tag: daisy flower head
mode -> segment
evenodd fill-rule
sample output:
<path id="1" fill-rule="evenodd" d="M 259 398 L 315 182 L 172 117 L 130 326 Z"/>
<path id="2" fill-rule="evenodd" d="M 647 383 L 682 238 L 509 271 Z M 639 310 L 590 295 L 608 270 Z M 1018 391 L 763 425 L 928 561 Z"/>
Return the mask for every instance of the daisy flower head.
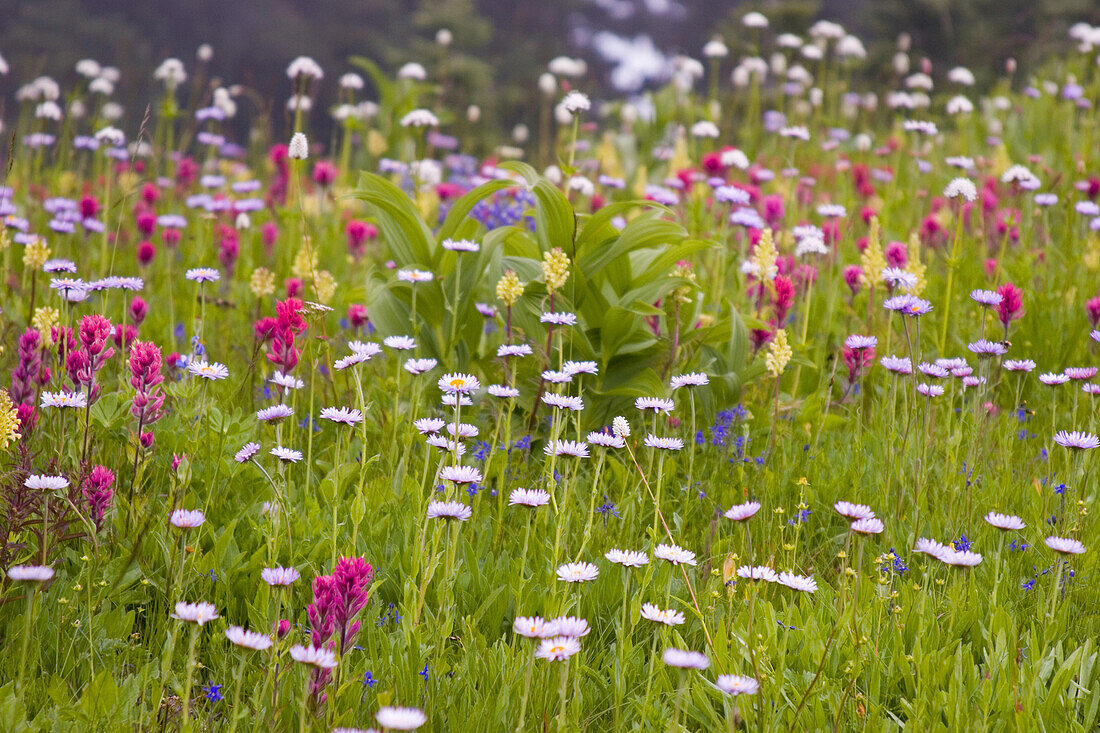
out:
<path id="1" fill-rule="evenodd" d="M 968 349 L 973 353 L 980 357 L 986 358 L 1003 355 L 1007 352 L 1007 348 L 1004 343 L 982 339 L 968 344 Z"/>
<path id="2" fill-rule="evenodd" d="M 1093 378 L 1097 372 L 1097 367 L 1066 367 L 1063 373 L 1071 379 L 1074 380 L 1087 380 Z"/>
<path id="3" fill-rule="evenodd" d="M 613 563 L 632 568 L 640 567 L 649 563 L 649 558 L 647 554 L 643 552 L 613 548 L 605 553 L 605 558 Z"/>
<path id="4" fill-rule="evenodd" d="M 364 357 L 368 360 L 382 352 L 382 347 L 378 344 L 374 342 L 364 342 L 357 340 L 349 342 L 348 347 L 353 354 Z"/>
<path id="5" fill-rule="evenodd" d="M 17 582 L 45 582 L 53 578 L 55 572 L 52 567 L 39 565 L 16 565 L 8 568 L 6 572 L 8 578 Z"/>
<path id="6" fill-rule="evenodd" d="M 837 501 L 834 505 L 834 510 L 842 516 L 852 520 L 866 519 L 875 517 L 875 513 L 868 505 L 857 504 L 845 501 Z"/>
<path id="7" fill-rule="evenodd" d="M 210 363 L 204 360 L 189 362 L 187 369 L 190 374 L 213 381 L 222 380 L 227 378 L 229 374 L 227 367 L 225 365 L 216 362 Z"/>
<path id="8" fill-rule="evenodd" d="M 683 440 L 679 438 L 665 437 L 658 437 L 652 434 L 648 434 L 644 441 L 646 447 L 664 450 L 680 451 L 683 447 Z"/>
<path id="9" fill-rule="evenodd" d="M 472 466 L 459 465 L 445 466 L 440 473 L 440 479 L 450 481 L 455 484 L 462 484 L 481 483 L 483 479 L 482 473 L 476 468 Z"/>
<path id="10" fill-rule="evenodd" d="M 441 405 L 448 407 L 454 407 L 458 403 L 465 407 L 474 405 L 471 398 L 465 395 L 457 394 L 444 394 L 441 399 Z"/>
<path id="11" fill-rule="evenodd" d="M 1017 516 L 1003 514 L 991 511 L 983 519 L 990 525 L 1001 530 L 1019 530 L 1024 528 L 1025 524 L 1022 519 Z"/>
<path id="12" fill-rule="evenodd" d="M 726 675 L 720 675 L 716 680 L 715 685 L 719 690 L 728 695 L 735 696 L 743 694 L 750 695 L 756 694 L 759 690 L 760 684 L 755 678 L 738 675 L 728 674 Z"/>
<path id="13" fill-rule="evenodd" d="M 58 491 L 66 488 L 70 485 L 67 477 L 56 475 L 49 475 L 31 474 L 24 482 L 25 487 L 33 490 Z"/>
<path id="14" fill-rule="evenodd" d="M 326 407 L 321 410 L 320 417 L 333 422 L 350 426 L 363 422 L 363 413 L 358 409 L 343 407 Z"/>
<path id="15" fill-rule="evenodd" d="M 557 576 L 559 580 L 576 583 L 592 581 L 598 577 L 599 573 L 598 567 L 593 564 L 582 561 L 564 564 L 557 569 Z"/>
<path id="16" fill-rule="evenodd" d="M 294 414 L 293 409 L 288 405 L 280 403 L 257 411 L 256 417 L 261 422 L 278 423 Z"/>
<path id="17" fill-rule="evenodd" d="M 242 447 L 235 455 L 235 461 L 239 463 L 244 463 L 252 459 L 257 454 L 261 447 L 259 443 L 253 442 L 249 442 Z"/>
<path id="18" fill-rule="evenodd" d="M 706 670 L 710 664 L 709 660 L 706 655 L 700 652 L 687 650 L 682 650 L 671 647 L 664 650 L 662 656 L 662 660 L 666 665 L 682 669 Z"/>
<path id="19" fill-rule="evenodd" d="M 290 648 L 290 656 L 296 661 L 304 665 L 316 667 L 320 669 L 332 669 L 337 666 L 337 662 L 335 654 L 332 650 L 322 647 L 295 645 Z"/>
<path id="20" fill-rule="evenodd" d="M 576 325 L 577 319 L 576 314 L 561 312 L 546 312 L 540 315 L 540 322 L 560 326 L 571 326 Z"/>
<path id="21" fill-rule="evenodd" d="M 540 617 L 536 616 L 530 617 L 518 617 L 514 620 L 513 629 L 519 635 L 529 638 L 545 638 L 552 635 L 549 631 L 547 622 Z"/>
<path id="22" fill-rule="evenodd" d="M 616 416 L 612 422 L 612 430 L 614 435 L 623 438 L 629 437 L 631 433 L 630 425 L 627 419 L 622 416 Z"/>
<path id="23" fill-rule="evenodd" d="M 1088 450 L 1100 447 L 1100 438 L 1093 434 L 1079 431 L 1058 431 L 1054 436 L 1054 442 L 1063 447 L 1080 450 Z"/>
<path id="24" fill-rule="evenodd" d="M 446 423 L 443 419 L 435 418 L 421 418 L 414 421 L 414 427 L 423 435 L 438 433 L 444 427 Z"/>
<path id="25" fill-rule="evenodd" d="M 552 384 L 562 384 L 572 382 L 573 375 L 567 371 L 546 370 L 540 375 L 543 380 Z"/>
<path id="26" fill-rule="evenodd" d="M 418 375 L 434 369 L 437 365 L 437 360 L 432 358 L 410 358 L 404 363 L 403 368 L 411 374 Z"/>
<path id="27" fill-rule="evenodd" d="M 403 282 L 414 283 L 431 282 L 434 278 L 433 272 L 414 269 L 402 269 L 397 272 L 397 279 Z"/>
<path id="28" fill-rule="evenodd" d="M 1047 547 L 1056 552 L 1062 554 L 1081 554 L 1085 552 L 1086 548 L 1080 541 L 1073 539 L 1054 536 L 1045 538 L 1044 543 Z"/>
<path id="29" fill-rule="evenodd" d="M 1004 296 L 996 291 L 983 289 L 975 289 L 970 294 L 971 299 L 983 307 L 988 308 L 998 306 L 1003 300 Z"/>
<path id="30" fill-rule="evenodd" d="M 860 534 L 878 534 L 884 531 L 884 525 L 882 521 L 875 517 L 871 517 L 854 520 L 850 525 L 850 529 L 854 532 Z"/>
<path id="31" fill-rule="evenodd" d="M 670 387 L 674 390 L 683 387 L 689 387 L 704 386 L 709 384 L 709 380 L 708 375 L 701 373 L 690 373 L 686 374 L 673 376 L 670 381 Z"/>
<path id="32" fill-rule="evenodd" d="M 87 397 L 85 393 L 80 391 L 72 392 L 65 391 L 51 392 L 46 391 L 41 393 L 41 407 L 84 408 L 87 406 Z"/>
<path id="33" fill-rule="evenodd" d="M 220 279 L 220 272 L 214 268 L 202 267 L 187 270 L 185 275 L 187 279 L 198 283 L 215 282 Z"/>
<path id="34" fill-rule="evenodd" d="M 607 448 L 616 448 L 620 449 L 625 447 L 625 441 L 622 437 L 604 432 L 590 432 L 587 436 L 586 440 L 590 445 Z"/>
<path id="35" fill-rule="evenodd" d="M 532 346 L 525 344 L 503 344 L 497 348 L 497 356 L 504 358 L 515 358 L 529 356 L 533 353 Z"/>
<path id="36" fill-rule="evenodd" d="M 565 409 L 575 411 L 583 410 L 584 406 L 582 397 L 548 392 L 542 396 L 542 401 L 549 406 L 559 409 Z"/>
<path id="37" fill-rule="evenodd" d="M 284 375 L 281 371 L 277 371 L 267 380 L 285 390 L 296 389 L 300 389 L 304 386 L 304 382 L 290 375 Z"/>
<path id="38" fill-rule="evenodd" d="M 779 577 L 775 570 L 767 566 L 758 566 L 742 565 L 737 570 L 737 575 L 742 578 L 753 580 L 760 580 L 768 582 L 779 582 Z"/>
<path id="39" fill-rule="evenodd" d="M 270 586 L 287 586 L 297 581 L 300 577 L 299 571 L 292 567 L 275 567 L 271 568 L 264 568 L 261 572 L 261 578 Z"/>
<path id="40" fill-rule="evenodd" d="M 893 355 L 889 356 L 884 356 L 879 360 L 883 367 L 890 371 L 900 374 L 910 374 L 912 370 L 912 365 L 910 359 Z"/>
<path id="41" fill-rule="evenodd" d="M 882 279 L 892 288 L 897 288 L 906 291 L 913 289 L 918 284 L 918 280 L 916 276 L 906 270 L 896 267 L 887 267 L 882 269 L 880 274 Z"/>
<path id="42" fill-rule="evenodd" d="M 428 717 L 418 708 L 385 706 L 379 709 L 375 716 L 376 720 L 383 729 L 396 730 L 413 730 L 423 725 Z"/>
<path id="43" fill-rule="evenodd" d="M 175 611 L 171 616 L 177 619 L 202 625 L 217 618 L 216 608 L 213 604 L 205 602 L 189 603 L 180 601 L 175 604 Z"/>
<path id="44" fill-rule="evenodd" d="M 510 493 L 508 502 L 510 506 L 520 505 L 535 508 L 548 504 L 550 500 L 549 493 L 541 489 L 529 489 L 520 487 L 515 489 Z"/>
<path id="45" fill-rule="evenodd" d="M 205 522 L 205 517 L 202 511 L 198 510 L 193 510 L 177 509 L 171 512 L 169 519 L 170 523 L 177 528 L 186 529 L 192 529 L 200 526 Z"/>
<path id="46" fill-rule="evenodd" d="M 589 374 L 596 375 L 599 371 L 596 361 L 580 361 L 568 360 L 562 366 L 562 371 L 572 376 L 580 374 Z"/>
<path id="47" fill-rule="evenodd" d="M 438 518 L 447 520 L 456 519 L 460 521 L 468 521 L 472 515 L 472 509 L 467 505 L 461 502 L 455 501 L 431 501 L 428 506 L 426 515 L 428 519 Z"/>
<path id="48" fill-rule="evenodd" d="M 656 605 L 651 603 L 644 603 L 641 608 L 640 613 L 641 618 L 658 623 L 670 626 L 682 625 L 686 620 L 683 613 L 672 609 L 663 610 Z"/>
<path id="49" fill-rule="evenodd" d="M 544 447 L 543 452 L 548 456 L 562 456 L 562 455 L 579 458 L 589 458 L 588 446 L 583 442 L 567 440 L 556 440 L 551 443 L 547 443 Z"/>
<path id="50" fill-rule="evenodd" d="M 441 391 L 447 394 L 470 394 L 480 389 L 480 383 L 478 379 L 472 375 L 463 373 L 448 373 L 441 377 L 437 383 Z"/>
<path id="51" fill-rule="evenodd" d="M 817 589 L 817 584 L 815 579 L 811 576 L 803 576 L 788 572 L 780 572 L 778 578 L 778 582 L 783 585 L 792 589 L 813 594 Z"/>
<path id="52" fill-rule="evenodd" d="M 459 252 L 478 252 L 480 248 L 480 244 L 471 240 L 461 239 L 446 239 L 440 244 L 445 250 Z"/>
<path id="53" fill-rule="evenodd" d="M 855 350 L 862 350 L 877 347 L 877 337 L 852 334 L 847 337 L 844 343 L 847 348 Z"/>
<path id="54" fill-rule="evenodd" d="M 659 544 L 655 549 L 653 553 L 656 558 L 665 560 L 675 565 L 685 564 L 693 566 L 697 565 L 695 553 L 680 547 L 674 544 Z"/>
<path id="55" fill-rule="evenodd" d="M 479 433 L 479 429 L 474 425 L 466 423 L 456 424 L 452 422 L 447 424 L 446 429 L 451 436 L 456 436 L 461 439 L 466 439 L 476 437 Z"/>
<path id="56" fill-rule="evenodd" d="M 950 376 L 950 367 L 935 363 L 921 362 L 918 366 L 919 371 L 926 376 L 936 379 L 943 379 Z"/>
<path id="57" fill-rule="evenodd" d="M 883 304 L 883 307 L 908 317 L 918 317 L 929 313 L 933 308 L 931 304 L 926 300 L 910 295 L 899 295 L 886 299 Z"/>
<path id="58" fill-rule="evenodd" d="M 546 622 L 546 626 L 547 636 L 575 638 L 580 638 L 589 634 L 591 630 L 590 626 L 586 620 L 575 616 L 563 616 Z"/>
<path id="59" fill-rule="evenodd" d="M 412 337 L 402 335 L 398 336 L 389 336 L 383 339 L 383 344 L 387 347 L 396 350 L 410 350 L 416 348 L 416 342 Z"/>
<path id="60" fill-rule="evenodd" d="M 668 413 L 674 408 L 674 402 L 671 400 L 652 397 L 638 397 L 635 401 L 635 408 L 643 411 L 649 409 L 659 414 L 663 412 Z"/>
<path id="61" fill-rule="evenodd" d="M 1007 360 L 1003 362 L 1002 367 L 1009 371 L 1018 371 L 1027 373 L 1033 371 L 1037 366 L 1035 362 L 1029 359 L 1025 359 L 1023 360 Z"/>
<path id="62" fill-rule="evenodd" d="M 918 539 L 915 545 L 914 550 L 938 559 L 950 552 L 955 552 L 952 548 L 944 545 L 938 541 L 922 537 Z"/>
<path id="63" fill-rule="evenodd" d="M 938 557 L 943 563 L 958 567 L 974 567 L 982 562 L 982 555 L 978 553 L 969 551 L 960 551 L 947 548 L 948 550 Z"/>
<path id="64" fill-rule="evenodd" d="M 271 449 L 270 454 L 282 461 L 288 463 L 296 463 L 302 459 L 303 454 L 299 451 L 279 446 Z"/>
<path id="65" fill-rule="evenodd" d="M 268 636 L 255 632 L 249 631 L 239 626 L 231 626 L 225 630 L 225 634 L 228 640 L 235 645 L 244 648 L 259 651 L 265 650 L 271 646 L 273 642 Z"/>
<path id="66" fill-rule="evenodd" d="M 927 397 L 931 398 L 943 395 L 945 390 L 943 386 L 937 385 L 931 385 L 924 383 L 919 383 L 916 388 L 919 393 Z"/>
<path id="67" fill-rule="evenodd" d="M 1069 381 L 1070 377 L 1064 374 L 1057 374 L 1048 372 L 1046 373 L 1040 374 L 1039 379 L 1044 385 L 1051 386 L 1055 386 L 1063 384 Z"/>
<path id="68" fill-rule="evenodd" d="M 448 439 L 440 434 L 428 434 L 425 440 L 426 444 L 440 449 L 442 451 L 448 451 L 454 453 L 459 457 L 465 456 L 466 451 L 466 447 L 463 443 Z"/>
<path id="69" fill-rule="evenodd" d="M 505 398 L 514 398 L 519 396 L 520 392 L 518 389 L 504 385 L 498 385 L 494 384 L 487 387 L 487 391 L 491 396 L 504 399 Z"/>
<path id="70" fill-rule="evenodd" d="M 755 501 L 751 501 L 740 504 L 734 505 L 722 515 L 733 521 L 744 521 L 754 516 L 758 512 L 761 507 L 760 503 Z"/>
<path id="71" fill-rule="evenodd" d="M 580 651 L 580 643 L 576 638 L 568 637 L 557 637 L 542 640 L 535 654 L 536 658 L 543 659 L 549 661 L 565 661 Z"/>

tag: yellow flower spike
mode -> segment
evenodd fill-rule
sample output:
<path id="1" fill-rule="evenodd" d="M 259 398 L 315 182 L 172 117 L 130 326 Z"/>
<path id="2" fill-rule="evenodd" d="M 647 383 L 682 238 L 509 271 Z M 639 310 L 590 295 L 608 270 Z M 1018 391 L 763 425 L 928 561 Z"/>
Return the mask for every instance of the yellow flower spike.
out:
<path id="1" fill-rule="evenodd" d="M 762 232 L 759 240 L 754 248 L 751 262 L 758 277 L 769 282 L 774 280 L 778 273 L 777 263 L 778 255 L 771 228 L 765 228 Z"/>
<path id="2" fill-rule="evenodd" d="M 36 237 L 34 241 L 26 245 L 24 249 L 23 262 L 26 267 L 35 271 L 39 270 L 50 257 L 51 251 L 44 239 L 40 237 Z"/>
<path id="3" fill-rule="evenodd" d="M 322 304 L 327 304 L 331 301 L 337 286 L 336 280 L 328 270 L 322 270 L 315 275 L 314 288 L 318 301 Z"/>
<path id="4" fill-rule="evenodd" d="M 790 346 L 784 329 L 779 329 L 769 347 L 768 353 L 765 357 L 765 364 L 768 371 L 773 377 L 778 378 L 783 372 L 793 355 L 793 351 Z"/>
<path id="5" fill-rule="evenodd" d="M 564 286 L 569 276 L 569 259 L 563 250 L 559 247 L 555 247 L 551 251 L 544 254 L 542 266 L 544 278 L 548 290 L 552 293 Z"/>
<path id="6" fill-rule="evenodd" d="M 44 341 L 49 341 L 52 329 L 58 326 L 59 322 L 59 313 L 58 309 L 51 307 L 44 306 L 36 308 L 31 323 L 32 327 L 38 331 Z"/>
<path id="7" fill-rule="evenodd" d="M 880 225 L 877 217 L 872 217 L 868 237 L 868 243 L 861 256 L 862 281 L 865 285 L 873 287 L 882 283 L 881 272 L 886 266 L 886 262 L 881 241 Z"/>
<path id="8" fill-rule="evenodd" d="M 6 450 L 9 444 L 19 440 L 21 436 L 18 430 L 20 426 L 17 409 L 14 405 L 9 393 L 5 390 L 0 390 L 0 450 Z"/>
<path id="9" fill-rule="evenodd" d="M 257 298 L 261 298 L 272 295 L 275 291 L 275 281 L 273 273 L 264 267 L 258 267 L 252 273 L 250 279 L 250 288 L 252 292 Z"/>
<path id="10" fill-rule="evenodd" d="M 520 281 L 517 275 L 513 270 L 510 269 L 505 272 L 496 285 L 496 295 L 499 300 L 509 307 L 513 306 L 523 294 L 525 289 L 525 284 Z"/>

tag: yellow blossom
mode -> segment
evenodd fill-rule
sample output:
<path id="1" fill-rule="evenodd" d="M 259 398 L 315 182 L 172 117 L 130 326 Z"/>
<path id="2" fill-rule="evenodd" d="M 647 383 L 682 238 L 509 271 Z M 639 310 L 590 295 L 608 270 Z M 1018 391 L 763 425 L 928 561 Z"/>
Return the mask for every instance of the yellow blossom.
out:
<path id="1" fill-rule="evenodd" d="M 39 270 L 50 257 L 51 251 L 44 239 L 40 237 L 36 237 L 34 241 L 25 246 L 23 258 L 24 265 L 28 268 L 35 271 Z"/>
<path id="2" fill-rule="evenodd" d="M 31 322 L 33 327 L 46 339 L 50 336 L 52 328 L 56 327 L 59 322 L 59 311 L 55 307 L 37 307 Z"/>
<path id="3" fill-rule="evenodd" d="M 765 358 L 765 363 L 768 371 L 773 377 L 778 378 L 785 369 L 793 354 L 792 350 L 788 343 L 787 337 L 784 329 L 779 329 L 769 347 L 768 352 Z"/>
<path id="4" fill-rule="evenodd" d="M 866 285 L 872 287 L 882 283 L 881 271 L 886 267 L 886 263 L 881 242 L 880 227 L 878 217 L 872 217 L 868 237 L 868 243 L 861 256 L 862 283 Z"/>
<path id="5" fill-rule="evenodd" d="M 0 389 L 0 450 L 6 450 L 9 444 L 17 440 L 21 437 L 18 429 L 20 425 L 17 411 L 8 392 Z"/>
<path id="6" fill-rule="evenodd" d="M 513 306 L 523 294 L 526 285 L 520 281 L 514 270 L 509 269 L 505 272 L 496 285 L 496 297 L 509 307 Z"/>
<path id="7" fill-rule="evenodd" d="M 555 247 L 551 251 L 544 254 L 542 266 L 545 283 L 551 293 L 561 288 L 567 280 L 569 275 L 569 259 L 563 250 L 559 247 Z"/>
<path id="8" fill-rule="evenodd" d="M 313 284 L 316 295 L 320 303 L 325 304 L 330 302 L 335 292 L 337 285 L 336 281 L 332 274 L 326 270 L 322 270 L 317 273 Z"/>
<path id="9" fill-rule="evenodd" d="M 269 296 L 275 292 L 275 283 L 273 273 L 264 267 L 258 267 L 253 272 L 250 278 L 250 287 L 253 294 L 258 298 Z"/>
<path id="10" fill-rule="evenodd" d="M 311 280 L 318 264 L 318 257 L 312 247 L 311 241 L 308 237 L 304 237 L 303 243 L 296 256 L 292 266 L 292 272 L 294 276 L 304 280 Z"/>
<path id="11" fill-rule="evenodd" d="M 773 237 L 773 231 L 769 228 L 765 228 L 761 233 L 759 240 L 754 248 L 751 261 L 757 277 L 770 281 L 774 280 L 778 273 L 777 262 L 778 254 Z"/>

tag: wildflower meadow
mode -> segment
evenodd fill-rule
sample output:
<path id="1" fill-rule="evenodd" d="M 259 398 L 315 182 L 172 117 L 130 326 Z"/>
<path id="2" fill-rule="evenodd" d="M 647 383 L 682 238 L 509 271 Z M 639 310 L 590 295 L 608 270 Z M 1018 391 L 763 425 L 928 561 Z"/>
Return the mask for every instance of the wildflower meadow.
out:
<path id="1" fill-rule="evenodd" d="M 112 96 L 120 72 L 88 58 L 71 69 L 0 68 L 21 86 L 2 115 L 0 352 L 0 731 L 621 731 L 960 730 L 1096 731 L 1100 723 L 1096 505 L 1100 436 L 1100 27 L 1074 25 L 1062 51 L 1025 76 L 1012 63 L 984 90 L 967 68 L 939 68 L 904 39 L 882 65 L 843 27 L 827 20 L 780 35 L 756 12 L 745 15 L 737 54 L 720 37 L 676 62 L 667 83 L 627 99 L 595 93 L 583 61 L 559 56 L 529 88 L 540 114 L 494 140 L 478 131 L 478 110 L 449 102 L 446 65 L 387 67 L 365 54 L 324 70 L 310 57 L 287 59 L 285 97 L 273 109 L 216 76 L 212 50 L 148 70 L 158 94 L 125 108 Z"/>

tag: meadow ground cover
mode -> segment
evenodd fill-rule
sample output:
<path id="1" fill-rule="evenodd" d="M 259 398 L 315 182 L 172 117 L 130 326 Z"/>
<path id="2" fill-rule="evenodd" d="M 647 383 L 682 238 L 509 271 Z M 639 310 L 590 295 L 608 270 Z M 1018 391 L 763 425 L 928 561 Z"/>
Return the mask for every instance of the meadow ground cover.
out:
<path id="1" fill-rule="evenodd" d="M 444 70 L 407 65 L 392 78 L 362 58 L 335 83 L 308 57 L 290 63 L 286 144 L 268 144 L 269 117 L 242 88 L 212 85 L 203 58 L 193 79 L 175 58 L 155 70 L 164 91 L 146 114 L 127 114 L 111 98 L 116 72 L 88 59 L 65 85 L 43 76 L 20 87 L 0 196 L 3 330 L 0 479 L 0 726 L 5 730 L 887 730 L 1096 730 L 1100 713 L 1094 511 L 1100 309 L 1099 29 L 1075 25 L 1067 50 L 1034 78 L 1006 77 L 980 98 L 966 69 L 934 72 L 903 40 L 889 70 L 867 68 L 861 41 L 823 20 L 801 37 L 769 34 L 764 16 L 744 18 L 757 52 L 733 62 L 720 39 L 681 62 L 667 87 L 633 100 L 590 100 L 581 63 L 557 58 L 538 84 L 543 119 L 505 142 L 477 139 L 477 111 L 448 108 Z M 327 82 L 335 131 L 325 145 L 310 137 Z"/>

